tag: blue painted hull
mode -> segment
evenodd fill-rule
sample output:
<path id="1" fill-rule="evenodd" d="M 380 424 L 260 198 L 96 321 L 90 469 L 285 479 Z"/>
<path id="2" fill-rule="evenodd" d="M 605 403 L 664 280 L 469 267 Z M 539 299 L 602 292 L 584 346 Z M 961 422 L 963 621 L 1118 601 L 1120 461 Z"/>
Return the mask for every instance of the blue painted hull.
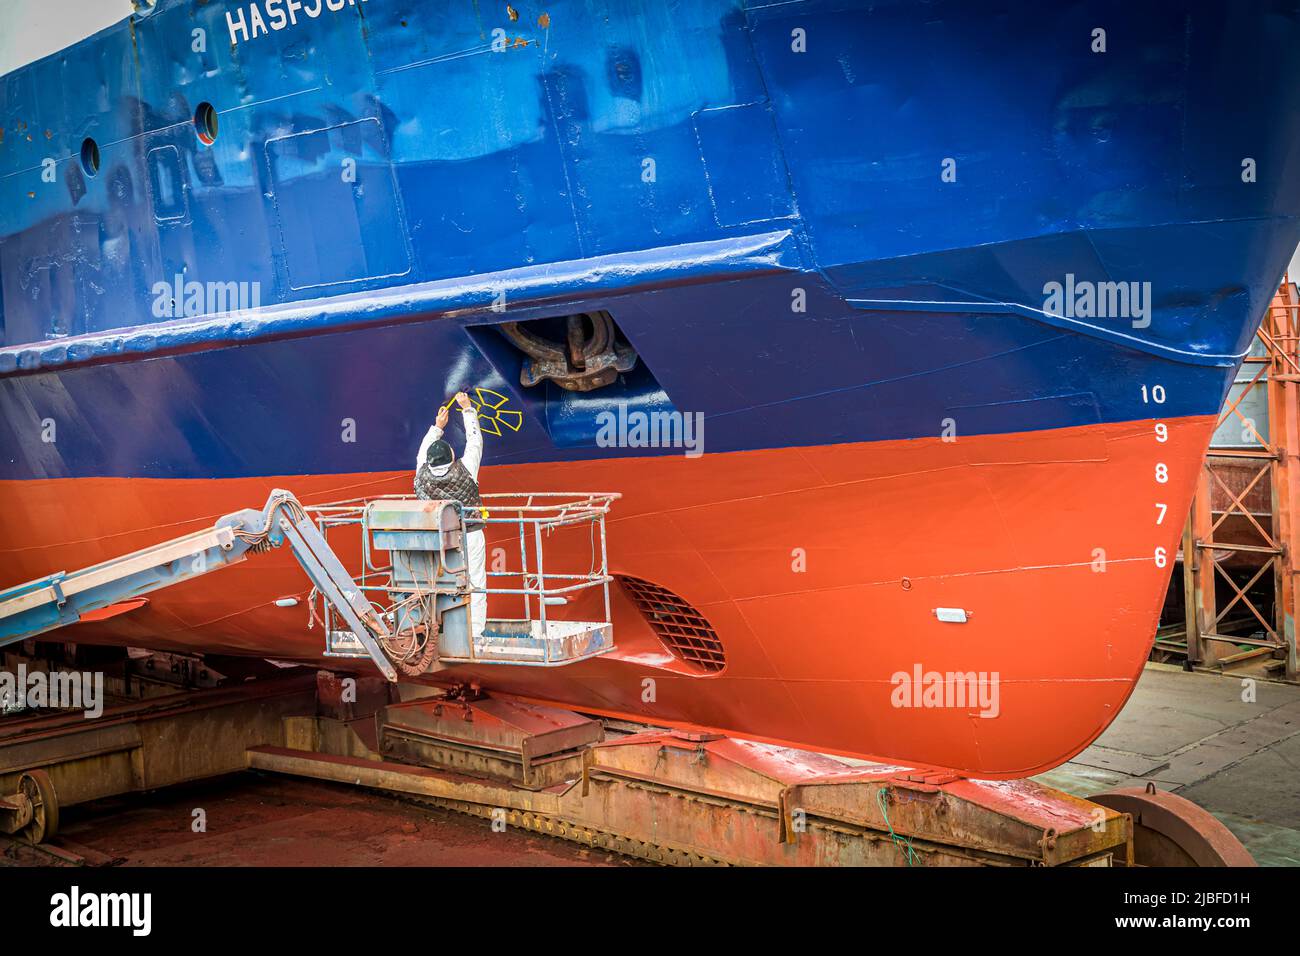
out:
<path id="1" fill-rule="evenodd" d="M 275 443 L 240 437 L 241 394 L 277 422 L 300 421 L 322 393 L 296 384 L 328 376 L 341 413 L 386 421 L 366 466 L 403 468 L 432 403 L 457 384 L 489 381 L 532 411 L 532 427 L 492 450 L 502 461 L 575 457 L 592 428 L 571 423 L 597 406 L 523 394 L 465 326 L 609 307 L 661 387 L 656 402 L 709 415 L 713 450 L 935 435 L 951 410 L 966 410 L 970 432 L 992 433 L 1142 417 L 1131 381 L 1155 375 L 1170 389 L 1172 415 L 1213 412 L 1300 232 L 1296 145 L 1300 67 L 1286 52 L 1298 34 L 1295 4 L 1193 4 L 1177 12 L 1085 3 L 1042 11 L 1019 4 L 802 3 L 564 4 L 510 18 L 469 4 L 352 2 L 253 30 L 249 6 L 162 1 L 155 9 L 1 79 L 0 254 L 5 348 L 0 353 L 6 479 L 96 475 L 197 477 L 353 470 L 357 451 L 282 432 Z M 1080 281 L 1151 283 L 1149 324 L 1048 315 L 1043 288 L 1069 275 Z M 186 282 L 255 284 L 262 307 L 236 316 L 158 316 L 160 294 L 179 274 Z M 407 369 L 380 334 L 201 356 L 174 353 L 417 318 L 421 362 Z M 56 448 L 30 442 L 31 415 L 66 419 Z M 199 102 L 213 104 L 221 122 L 214 144 L 203 143 L 192 120 Z M 133 455 L 105 435 L 157 431 L 158 446 Z M 92 177 L 79 156 L 83 139 L 95 139 L 101 161 Z M 1107 51 L 1092 52 L 1094 25 L 1106 24 Z M 70 87 L 94 90 L 83 104 L 65 100 Z M 807 292 L 807 311 L 791 311 L 796 288 Z M 507 314 L 486 308 L 504 292 Z M 49 380 L 67 389 L 51 404 Z"/>
<path id="2" fill-rule="evenodd" d="M 548 386 L 523 390 L 518 381 L 519 360 L 493 340 L 466 331 L 488 329 L 472 320 L 421 318 L 317 334 L 281 336 L 244 344 L 153 353 L 147 362 L 124 356 L 51 372 L 9 376 L 0 392 L 0 437 L 20 453 L 0 460 L 0 480 L 97 476 L 190 479 L 407 470 L 437 404 L 461 387 L 483 386 L 510 398 L 506 408 L 524 412 L 519 431 L 487 436 L 488 465 L 682 453 L 681 449 L 598 447 L 600 414 L 624 400 L 630 409 L 677 409 L 704 414 L 706 453 L 939 436 L 950 421 L 958 436 L 1033 431 L 1143 419 L 1157 411 L 1174 419 L 1213 413 L 1231 367 L 1175 362 L 1009 314 L 896 311 L 864 312 L 834 298 L 815 276 L 795 272 L 669 287 L 650 292 L 593 296 L 582 303 L 616 314 L 660 388 L 636 383 L 583 395 Z M 762 312 L 761 302 L 788 303 L 792 286 L 807 291 L 811 321 Z M 1143 383 L 1164 388 L 1167 400 L 1157 408 L 1142 392 Z M 58 441 L 40 442 L 42 422 L 58 421 Z"/>

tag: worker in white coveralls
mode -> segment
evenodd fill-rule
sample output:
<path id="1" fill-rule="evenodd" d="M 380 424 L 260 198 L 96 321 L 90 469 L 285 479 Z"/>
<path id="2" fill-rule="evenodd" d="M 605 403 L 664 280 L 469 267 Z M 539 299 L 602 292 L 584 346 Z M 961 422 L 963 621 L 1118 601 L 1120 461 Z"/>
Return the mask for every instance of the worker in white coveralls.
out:
<path id="1" fill-rule="evenodd" d="M 415 493 L 423 500 L 457 500 L 462 504 L 465 529 L 465 549 L 470 586 L 474 589 L 470 602 L 470 620 L 472 640 L 481 637 L 485 623 L 487 606 L 484 521 L 478 481 L 483 445 L 477 414 L 464 391 L 457 393 L 454 398 L 462 413 L 466 437 L 465 450 L 460 460 L 456 460 L 454 450 L 442 437 L 449 418 L 449 406 L 440 407 L 434 425 L 428 430 L 420 446 L 416 464 Z"/>

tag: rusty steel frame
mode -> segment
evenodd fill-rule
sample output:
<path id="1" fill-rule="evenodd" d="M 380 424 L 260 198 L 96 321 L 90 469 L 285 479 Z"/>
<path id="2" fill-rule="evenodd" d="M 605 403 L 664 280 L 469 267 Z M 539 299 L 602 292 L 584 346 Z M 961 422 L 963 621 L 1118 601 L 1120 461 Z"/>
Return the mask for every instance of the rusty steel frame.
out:
<path id="1" fill-rule="evenodd" d="M 1186 651 L 1189 661 L 1206 666 L 1229 664 L 1244 657 L 1281 654 L 1286 680 L 1297 681 L 1295 614 L 1300 600 L 1297 555 L 1300 544 L 1300 407 L 1296 385 L 1300 382 L 1300 297 L 1295 286 L 1285 276 L 1257 332 L 1265 354 L 1245 357 L 1243 365 L 1258 367 L 1235 399 L 1226 402 L 1216 428 L 1235 416 L 1262 447 L 1256 449 L 1212 446 L 1207 453 L 1183 538 Z M 1269 417 L 1267 437 L 1240 411 L 1244 399 L 1256 389 L 1266 389 Z M 1227 615 L 1240 604 L 1263 629 L 1263 640 L 1225 633 Z M 1270 527 L 1263 526 L 1249 510 L 1244 500 L 1267 475 L 1271 486 Z M 1254 544 L 1216 540 L 1215 534 L 1232 516 L 1243 516 L 1260 541 Z M 1228 555 L 1258 555 L 1261 564 L 1242 588 L 1222 566 Z M 1271 572 L 1273 580 L 1274 610 L 1271 621 L 1250 598 L 1249 589 Z M 1255 468 L 1244 488 L 1235 493 L 1223 477 L 1224 468 Z M 1213 518 L 1214 489 L 1221 488 L 1230 501 L 1221 516 Z M 1215 591 L 1219 580 L 1227 582 L 1234 596 L 1220 609 Z M 1224 653 L 1223 645 L 1243 645 L 1253 649 L 1244 653 Z"/>
<path id="2" fill-rule="evenodd" d="M 1029 780 L 984 782 L 890 765 L 845 762 L 827 756 L 687 731 L 647 731 L 601 742 L 592 721 L 509 698 L 495 697 L 465 701 L 434 698 L 390 706 L 376 717 L 381 731 L 377 753 L 356 738 L 354 725 L 327 718 L 290 718 L 289 745 L 249 748 L 250 768 L 397 793 L 433 805 L 656 862 L 680 865 L 1106 866 L 1132 863 L 1132 817 Z M 545 750 L 552 773 L 541 779 L 523 779 L 509 757 Z"/>
<path id="3" fill-rule="evenodd" d="M 18 799 L 23 780 L 36 773 L 38 782 L 48 780 L 53 797 L 46 814 L 56 819 L 57 809 L 126 793 L 145 791 L 244 770 L 248 746 L 284 743 L 286 716 L 316 712 L 316 675 L 298 674 L 220 688 L 166 694 L 105 708 L 101 716 L 92 720 L 77 712 L 18 716 L 0 722 L 0 803 L 5 813 L 27 813 Z"/>

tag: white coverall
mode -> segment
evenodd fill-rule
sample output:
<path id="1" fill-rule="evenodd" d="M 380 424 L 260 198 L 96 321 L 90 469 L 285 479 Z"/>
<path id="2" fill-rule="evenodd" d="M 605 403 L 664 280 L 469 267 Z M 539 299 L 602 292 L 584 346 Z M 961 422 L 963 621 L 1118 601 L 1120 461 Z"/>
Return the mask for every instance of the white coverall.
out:
<path id="1" fill-rule="evenodd" d="M 472 639 L 476 640 L 481 637 L 486 620 L 487 598 L 483 591 L 486 587 L 486 555 L 484 530 L 469 531 L 465 536 L 466 557 L 470 584 L 475 589 L 470 602 L 470 619 Z M 482 458 L 483 443 L 476 410 L 472 408 L 461 410 L 466 434 L 466 445 L 460 460 L 473 479 L 477 482 Z M 429 446 L 443 437 L 443 430 L 435 424 L 429 429 L 421 443 L 417 457 L 416 470 L 424 465 Z M 439 478 L 445 476 L 452 464 L 448 464 L 431 469 L 433 476 Z"/>

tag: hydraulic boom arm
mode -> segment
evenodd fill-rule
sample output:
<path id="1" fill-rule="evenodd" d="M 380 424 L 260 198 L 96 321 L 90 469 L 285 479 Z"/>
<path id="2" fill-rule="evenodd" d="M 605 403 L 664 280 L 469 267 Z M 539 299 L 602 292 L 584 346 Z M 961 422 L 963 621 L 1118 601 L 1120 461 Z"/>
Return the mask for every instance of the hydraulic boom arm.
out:
<path id="1" fill-rule="evenodd" d="M 391 681 L 397 681 L 397 673 L 378 643 L 391 635 L 383 619 L 358 587 L 293 494 L 281 489 L 274 490 L 261 511 L 250 509 L 223 516 L 212 527 L 71 573 L 61 572 L 0 592 L 0 647 L 81 621 L 86 614 L 242 562 L 250 555 L 289 542 L 293 554 L 317 590 L 349 626 L 382 673 Z"/>

